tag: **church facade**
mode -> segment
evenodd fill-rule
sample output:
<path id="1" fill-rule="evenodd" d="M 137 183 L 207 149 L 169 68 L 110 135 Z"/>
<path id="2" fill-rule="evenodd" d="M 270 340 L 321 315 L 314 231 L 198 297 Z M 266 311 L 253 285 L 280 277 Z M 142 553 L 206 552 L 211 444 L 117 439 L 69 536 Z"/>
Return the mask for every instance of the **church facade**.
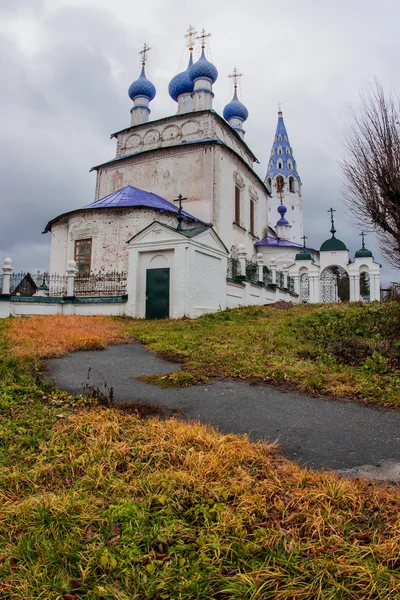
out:
<path id="1" fill-rule="evenodd" d="M 379 299 L 380 267 L 364 243 L 352 262 L 345 244 L 336 238 L 332 211 L 331 239 L 324 243 L 319 251 L 306 247 L 303 231 L 302 185 L 281 110 L 265 176 L 262 180 L 253 168 L 257 159 L 245 141 L 244 124 L 248 117 L 247 109 L 237 96 L 238 72 L 233 72 L 234 94 L 220 117 L 213 108 L 213 86 L 218 76 L 217 68 L 206 58 L 206 35 L 202 32 L 200 57 L 193 62 L 193 36 L 189 32 L 189 61 L 187 69 L 173 78 L 169 86 L 170 95 L 177 105 L 177 114 L 150 121 L 150 104 L 156 96 L 155 86 L 146 77 L 145 66 L 148 48 L 144 47 L 141 75 L 128 89 L 132 102 L 130 126 L 111 135 L 116 139 L 116 156 L 109 161 L 93 167 L 97 177 L 94 201 L 85 206 L 61 215 L 49 221 L 45 229 L 51 236 L 50 273 L 62 273 L 75 261 L 78 274 L 90 276 L 93 271 L 122 271 L 128 273 L 129 295 L 126 314 L 137 317 L 154 316 L 194 316 L 236 305 L 272 302 L 282 298 L 296 302 L 310 302 Z M 255 289 L 242 291 L 251 284 Z"/>

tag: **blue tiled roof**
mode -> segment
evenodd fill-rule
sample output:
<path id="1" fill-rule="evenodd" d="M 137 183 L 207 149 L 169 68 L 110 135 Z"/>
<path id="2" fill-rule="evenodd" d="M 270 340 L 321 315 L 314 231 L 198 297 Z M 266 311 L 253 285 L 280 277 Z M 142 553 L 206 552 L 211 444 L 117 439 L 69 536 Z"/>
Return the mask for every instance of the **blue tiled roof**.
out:
<path id="1" fill-rule="evenodd" d="M 181 72 L 174 76 L 169 85 L 169 93 L 173 100 L 177 101 L 179 95 L 186 93 L 193 93 L 194 84 L 189 74 L 189 70 L 193 63 L 192 54 L 190 54 L 189 64 L 186 71 Z"/>
<path id="2" fill-rule="evenodd" d="M 291 247 L 302 248 L 303 246 L 294 242 L 287 240 L 283 240 L 278 238 L 274 238 L 269 236 L 266 236 L 266 237 L 259 241 L 255 243 L 255 246 L 259 246 L 282 247 Z"/>
<path id="3" fill-rule="evenodd" d="M 279 174 L 286 176 L 293 175 L 295 178 L 300 179 L 299 175 L 298 175 L 296 162 L 293 155 L 293 151 L 291 147 L 283 118 L 282 112 L 278 112 L 278 121 L 273 146 L 271 152 L 271 154 L 266 176 L 272 178 Z M 293 169 L 288 169 L 288 161 L 291 161 Z M 278 170 L 278 161 L 282 162 L 282 168 Z M 278 154 L 279 147 L 282 149 L 282 154 Z"/>
<path id="4" fill-rule="evenodd" d="M 129 97 L 133 100 L 137 97 L 145 97 L 150 101 L 154 99 L 156 92 L 155 86 L 148 80 L 145 74 L 145 68 L 143 64 L 141 74 L 137 80 L 133 82 L 129 88 L 128 93 Z"/>
<path id="5" fill-rule="evenodd" d="M 205 58 L 204 47 L 199 60 L 192 65 L 189 70 L 189 74 L 193 82 L 197 79 L 204 78 L 210 79 L 214 84 L 218 77 L 218 71 L 216 67 L 210 62 Z"/>
<path id="6" fill-rule="evenodd" d="M 235 88 L 233 99 L 225 107 L 223 111 L 223 116 L 226 121 L 228 121 L 232 118 L 239 118 L 244 121 L 246 121 L 249 113 L 247 109 L 238 99 L 236 90 Z"/>
<path id="7" fill-rule="evenodd" d="M 128 185 L 84 207 L 84 209 L 115 208 L 113 207 L 145 207 L 159 210 L 161 213 L 165 211 L 176 213 L 178 212 L 178 205 L 174 204 L 159 196 L 153 193 Z M 202 223 L 203 222 L 183 210 L 182 213 L 186 218 Z"/>

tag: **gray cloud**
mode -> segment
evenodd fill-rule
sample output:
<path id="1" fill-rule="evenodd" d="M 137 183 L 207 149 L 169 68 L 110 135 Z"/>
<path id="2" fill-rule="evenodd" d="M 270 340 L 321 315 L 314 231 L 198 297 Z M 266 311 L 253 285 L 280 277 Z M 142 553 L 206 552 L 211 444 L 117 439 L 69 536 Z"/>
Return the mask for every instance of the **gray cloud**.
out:
<path id="1" fill-rule="evenodd" d="M 328 3 L 317 0 L 289 0 L 284 4 L 252 0 L 245 6 L 236 0 L 204 0 L 196 5 L 189 1 L 156 0 L 146 3 L 129 0 L 58 0 L 16 0 L 1 5 L 0 45 L 2 93 L 0 99 L 0 257 L 11 255 L 17 267 L 47 267 L 49 239 L 40 232 L 50 218 L 90 202 L 94 196 L 95 175 L 87 173 L 90 167 L 112 157 L 115 151 L 115 143 L 109 140 L 109 134 L 129 124 L 128 86 L 139 73 L 140 65 L 137 53 L 145 40 L 152 47 L 147 72 L 157 88 L 157 97 L 152 103 L 152 119 L 173 114 L 177 108 L 167 93 L 169 79 L 186 64 L 183 35 L 189 24 L 207 28 L 213 33 L 210 46 L 212 58 L 221 74 L 215 85 L 215 109 L 220 113 L 233 94 L 228 76 L 235 65 L 244 73 L 241 84 L 242 99 L 249 108 L 250 116 L 246 124 L 246 140 L 259 158 L 258 173 L 264 177 L 276 124 L 277 102 L 282 100 L 285 120 L 303 182 L 305 226 L 310 245 L 317 247 L 329 234 L 328 207 L 335 206 L 338 234 L 354 252 L 359 246 L 359 238 L 341 204 L 342 192 L 338 161 L 342 151 L 343 131 L 351 119 L 351 108 L 357 105 L 359 92 L 376 75 L 387 86 L 400 90 L 398 63 L 400 44 L 397 31 L 400 9 L 392 0 L 381 0 L 378 11 L 373 0 Z M 385 280 L 398 278 L 398 274 L 385 268 Z M 380 258 L 370 235 L 367 243 Z"/>

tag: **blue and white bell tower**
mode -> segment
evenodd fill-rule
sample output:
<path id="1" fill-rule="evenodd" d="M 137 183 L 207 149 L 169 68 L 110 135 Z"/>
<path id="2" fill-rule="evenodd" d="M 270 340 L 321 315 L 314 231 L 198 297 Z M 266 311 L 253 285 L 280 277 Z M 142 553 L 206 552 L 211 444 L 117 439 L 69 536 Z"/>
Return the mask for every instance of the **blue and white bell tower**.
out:
<path id="1" fill-rule="evenodd" d="M 297 167 L 290 144 L 281 108 L 279 106 L 278 117 L 278 121 L 268 167 L 265 179 L 265 183 L 269 189 L 272 197 L 269 202 L 269 210 L 268 215 L 269 221 L 269 225 L 276 230 L 278 238 L 280 233 L 278 225 L 275 221 L 278 211 L 282 218 L 279 207 L 286 207 L 285 216 L 285 220 L 287 224 L 285 228 L 286 235 L 286 239 L 300 244 L 303 236 L 302 183 L 299 175 L 297 171 Z"/>

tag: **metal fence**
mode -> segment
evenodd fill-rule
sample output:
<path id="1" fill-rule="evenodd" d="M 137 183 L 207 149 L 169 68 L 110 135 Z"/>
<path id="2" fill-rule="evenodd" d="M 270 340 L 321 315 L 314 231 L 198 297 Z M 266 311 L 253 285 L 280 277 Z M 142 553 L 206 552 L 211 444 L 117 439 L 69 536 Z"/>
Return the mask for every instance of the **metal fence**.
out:
<path id="1" fill-rule="evenodd" d="M 287 288 L 289 291 L 294 293 L 295 291 L 294 278 L 290 276 L 288 276 L 288 283 Z"/>
<path id="2" fill-rule="evenodd" d="M 234 280 L 240 275 L 240 264 L 238 258 L 228 257 L 227 268 L 227 279 Z"/>
<path id="3" fill-rule="evenodd" d="M 249 260 L 246 260 L 246 278 L 250 281 L 254 283 L 257 283 L 259 279 L 258 276 L 258 267 L 257 263 L 255 263 Z"/>
<path id="4" fill-rule="evenodd" d="M 268 267 L 267 266 L 263 266 L 263 281 L 266 286 L 267 286 L 272 284 L 272 273 Z"/>
<path id="5" fill-rule="evenodd" d="M 121 272 L 114 271 L 110 272 L 105 272 L 93 273 L 86 275 L 78 275 L 75 279 L 75 296 L 118 296 L 126 294 L 127 276 L 127 272 Z"/>
<path id="6" fill-rule="evenodd" d="M 284 289 L 284 275 L 282 271 L 277 270 L 276 273 L 276 283 L 278 288 Z"/>

